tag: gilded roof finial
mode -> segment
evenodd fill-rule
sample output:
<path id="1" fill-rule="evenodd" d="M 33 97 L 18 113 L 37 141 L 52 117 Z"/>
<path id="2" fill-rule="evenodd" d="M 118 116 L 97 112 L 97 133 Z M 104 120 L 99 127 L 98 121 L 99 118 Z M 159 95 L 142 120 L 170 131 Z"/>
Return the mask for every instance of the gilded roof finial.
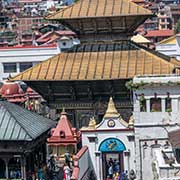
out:
<path id="1" fill-rule="evenodd" d="M 61 113 L 61 115 L 67 115 L 67 111 L 66 113 L 64 106 Z"/>
<path id="2" fill-rule="evenodd" d="M 106 115 L 105 113 L 104 118 L 108 118 L 115 117 L 115 118 L 120 117 L 120 115 L 117 110 L 113 101 L 112 97 L 110 97 L 107 110 L 106 111 Z"/>
<path id="3" fill-rule="evenodd" d="M 88 129 L 96 129 L 96 121 L 94 117 L 92 117 L 91 119 L 90 117 L 89 126 L 88 124 Z"/>
<path id="4" fill-rule="evenodd" d="M 131 127 L 129 128 L 134 127 L 134 119 L 133 115 L 131 115 L 129 121 L 128 126 Z"/>

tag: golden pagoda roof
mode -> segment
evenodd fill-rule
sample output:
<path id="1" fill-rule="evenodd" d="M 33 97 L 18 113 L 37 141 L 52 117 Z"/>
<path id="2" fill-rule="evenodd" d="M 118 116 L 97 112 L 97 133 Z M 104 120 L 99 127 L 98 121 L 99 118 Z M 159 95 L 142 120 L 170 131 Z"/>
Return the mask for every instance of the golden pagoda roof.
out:
<path id="1" fill-rule="evenodd" d="M 175 66 L 175 65 L 165 58 L 160 56 L 154 52 L 148 51 L 142 47 L 132 42 L 128 41 L 123 41 L 116 43 L 106 43 L 82 44 L 75 47 L 71 50 L 67 52 L 61 53 L 47 60 L 42 62 L 10 79 L 12 80 L 31 81 L 70 81 L 79 80 L 77 81 L 86 80 L 106 80 L 127 79 L 132 78 L 136 75 L 157 74 L 171 74 Z"/>
<path id="2" fill-rule="evenodd" d="M 104 116 L 104 118 L 114 118 L 112 117 L 116 118 L 120 117 L 120 115 L 117 110 L 116 108 L 113 100 L 112 97 L 110 97 L 108 105 L 108 107 Z"/>
<path id="3" fill-rule="evenodd" d="M 68 27 L 79 35 L 90 34 L 101 34 L 103 33 L 108 34 L 117 33 L 132 34 L 137 27 L 141 24 L 148 18 L 153 16 L 153 13 L 147 9 L 137 5 L 129 0 L 80 0 L 73 4 L 50 15 L 46 17 L 49 20 L 59 20 L 64 26 Z"/>
<path id="4" fill-rule="evenodd" d="M 125 16 L 148 15 L 152 15 L 152 12 L 149 10 L 137 5 L 129 0 L 80 0 L 76 3 L 72 4 L 72 5 L 60 10 L 55 13 L 51 15 L 47 16 L 47 19 L 53 19 L 58 20 L 67 19 L 86 18 L 102 17 L 121 16 Z"/>
<path id="5" fill-rule="evenodd" d="M 161 44 L 171 44 L 175 45 L 176 43 L 176 35 L 174 35 L 172 36 L 157 43 L 158 45 Z"/>

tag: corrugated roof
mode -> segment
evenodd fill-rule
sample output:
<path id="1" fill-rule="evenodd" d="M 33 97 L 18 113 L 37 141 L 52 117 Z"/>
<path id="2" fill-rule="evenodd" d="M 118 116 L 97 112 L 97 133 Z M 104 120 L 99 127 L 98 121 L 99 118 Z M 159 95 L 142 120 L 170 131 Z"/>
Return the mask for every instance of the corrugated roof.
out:
<path id="1" fill-rule="evenodd" d="M 175 35 L 173 36 L 172 36 L 157 43 L 158 45 L 161 44 L 171 44 L 175 45 L 176 43 L 176 35 Z"/>
<path id="2" fill-rule="evenodd" d="M 0 101 L 0 140 L 6 140 L 11 141 L 9 140 L 16 141 L 20 140 L 25 141 L 30 141 L 37 138 L 38 137 L 42 134 L 47 131 L 51 128 L 55 126 L 55 122 L 37 114 L 12 103 L 10 103 L 6 101 Z"/>
<path id="3" fill-rule="evenodd" d="M 12 78 L 12 80 L 33 81 L 57 81 L 80 80 L 100 80 L 123 79 L 132 78 L 136 75 L 153 74 L 171 74 L 175 66 L 175 65 L 169 62 L 162 56 L 154 52 L 149 51 L 143 48 L 137 44 L 130 41 L 122 41 L 115 43 L 106 43 L 82 44 L 75 47 L 71 50 L 66 53 L 62 53 L 55 56 L 27 70 Z"/>
<path id="4" fill-rule="evenodd" d="M 148 33 L 144 36 L 147 37 L 166 37 L 171 36 L 175 33 L 174 32 L 173 30 L 151 30 L 146 32 Z"/>
<path id="5" fill-rule="evenodd" d="M 79 0 L 78 2 L 53 14 L 48 16 L 47 19 L 69 19 L 84 18 L 101 17 L 120 16 L 139 15 L 152 15 L 152 12 L 150 11 L 149 10 L 137 5 L 129 0 Z"/>

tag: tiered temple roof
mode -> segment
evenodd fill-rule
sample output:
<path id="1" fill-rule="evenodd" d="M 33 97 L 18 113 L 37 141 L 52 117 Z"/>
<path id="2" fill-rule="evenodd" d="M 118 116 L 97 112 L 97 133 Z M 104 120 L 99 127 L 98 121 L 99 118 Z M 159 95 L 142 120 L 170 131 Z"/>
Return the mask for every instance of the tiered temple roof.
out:
<path id="1" fill-rule="evenodd" d="M 146 18 L 152 16 L 152 12 L 139 6 L 129 0 L 79 0 L 78 2 L 66 8 L 61 10 L 54 14 L 48 16 L 47 19 L 52 20 L 60 20 L 62 24 L 68 26 L 79 34 L 110 32 L 125 32 L 123 33 L 133 32 L 141 23 L 145 21 Z"/>
<path id="2" fill-rule="evenodd" d="M 176 67 L 180 63 L 154 51 L 139 45 L 129 40 L 133 34 L 135 29 L 148 18 L 154 15 L 148 10 L 135 4 L 129 0 L 79 0 L 78 2 L 47 17 L 48 19 L 58 21 L 68 27 L 75 32 L 80 39 L 81 43 L 69 50 L 53 57 L 15 76 L 12 80 L 19 80 L 24 81 L 44 97 L 52 108 L 59 108 L 66 107 L 66 109 L 73 109 L 74 117 L 80 119 L 79 127 L 83 126 L 83 122 L 87 121 L 81 110 L 96 111 L 91 114 L 102 113 L 105 108 L 103 105 L 95 106 L 99 103 L 107 102 L 109 95 L 115 97 L 115 102 L 123 102 L 117 107 L 120 112 L 120 107 L 124 106 L 126 110 L 123 117 L 123 111 L 121 114 L 124 119 L 129 119 L 127 114 L 131 114 L 130 93 L 125 86 L 125 82 L 137 75 L 156 74 L 154 75 L 165 74 L 179 73 Z"/>
<path id="3" fill-rule="evenodd" d="M 32 81 L 51 81 L 84 80 L 108 80 L 132 78 L 136 75 L 151 74 L 170 74 L 174 71 L 175 66 L 169 59 L 159 55 L 132 42 L 127 40 L 128 34 L 132 34 L 135 29 L 144 21 L 149 17 L 154 16 L 149 10 L 137 5 L 129 0 L 79 0 L 78 2 L 47 17 L 49 20 L 58 20 L 73 29 L 78 34 L 83 43 L 66 52 L 60 54 L 47 60 L 16 76 L 13 80 Z"/>
<path id="4" fill-rule="evenodd" d="M 122 41 L 115 43 L 99 43 L 83 44 L 75 47 L 67 53 L 62 53 L 43 62 L 21 73 L 12 79 L 14 80 L 31 81 L 50 81 L 89 80 L 102 80 L 121 79 L 125 79 L 132 78 L 136 75 L 153 74 L 171 74 L 176 65 L 172 64 L 168 58 L 155 53 L 144 48 L 130 41 Z"/>

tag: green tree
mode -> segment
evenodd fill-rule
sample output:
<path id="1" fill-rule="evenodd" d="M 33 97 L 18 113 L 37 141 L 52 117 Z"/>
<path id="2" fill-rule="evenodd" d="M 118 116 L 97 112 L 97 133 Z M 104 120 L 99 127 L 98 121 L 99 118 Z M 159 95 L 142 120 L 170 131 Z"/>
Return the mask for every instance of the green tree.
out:
<path id="1" fill-rule="evenodd" d="M 180 19 L 179 19 L 175 26 L 174 30 L 175 32 L 175 34 L 180 33 Z"/>

